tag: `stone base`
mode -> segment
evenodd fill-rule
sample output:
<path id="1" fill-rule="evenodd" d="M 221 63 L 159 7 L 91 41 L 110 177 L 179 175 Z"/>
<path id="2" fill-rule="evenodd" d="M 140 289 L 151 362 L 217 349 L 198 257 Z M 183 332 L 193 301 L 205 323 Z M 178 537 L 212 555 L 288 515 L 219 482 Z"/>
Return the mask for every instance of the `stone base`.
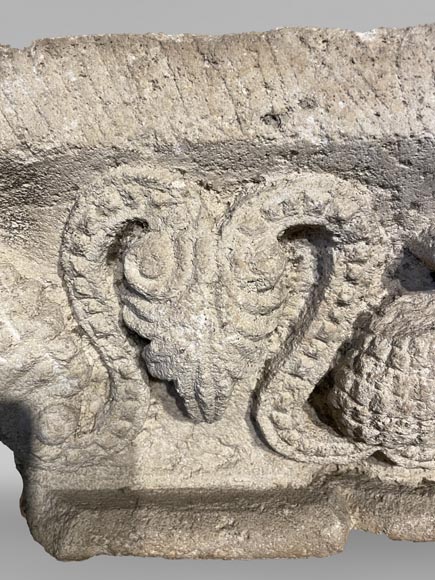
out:
<path id="1" fill-rule="evenodd" d="M 393 540 L 435 541 L 435 520 L 433 512 L 435 485 L 424 485 L 413 488 L 395 485 L 383 485 L 367 479 L 334 477 L 301 490 L 287 489 L 262 490 L 196 489 L 133 491 L 128 489 L 63 492 L 52 492 L 44 499 L 51 505 L 46 520 L 35 514 L 27 513 L 33 535 L 51 555 L 61 560 L 82 560 L 99 554 L 175 558 L 208 558 L 231 559 L 323 557 L 343 551 L 349 532 L 353 529 L 385 534 Z"/>

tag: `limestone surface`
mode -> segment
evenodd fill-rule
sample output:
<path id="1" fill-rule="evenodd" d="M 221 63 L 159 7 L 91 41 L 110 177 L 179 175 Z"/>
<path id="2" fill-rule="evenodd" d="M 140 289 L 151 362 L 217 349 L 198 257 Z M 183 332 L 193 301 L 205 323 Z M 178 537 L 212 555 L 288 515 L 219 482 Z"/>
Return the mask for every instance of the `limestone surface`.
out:
<path id="1" fill-rule="evenodd" d="M 43 40 L 23 50 L 0 46 L 0 440 L 12 448 L 24 483 L 22 509 L 34 538 L 58 559 L 83 559 L 101 553 L 182 558 L 247 558 L 324 556 L 342 550 L 352 528 L 418 541 L 435 541 L 435 25 L 399 30 L 381 29 L 363 34 L 340 30 L 281 29 L 270 32 L 221 36 L 116 35 Z"/>

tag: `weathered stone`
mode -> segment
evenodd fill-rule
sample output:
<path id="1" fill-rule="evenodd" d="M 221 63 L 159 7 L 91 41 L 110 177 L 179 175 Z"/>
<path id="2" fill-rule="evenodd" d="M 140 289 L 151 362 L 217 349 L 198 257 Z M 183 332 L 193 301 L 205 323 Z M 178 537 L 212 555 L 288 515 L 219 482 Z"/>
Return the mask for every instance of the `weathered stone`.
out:
<path id="1" fill-rule="evenodd" d="M 99 553 L 221 558 L 323 556 L 342 549 L 351 528 L 385 533 L 396 539 L 435 540 L 435 361 L 435 165 L 435 25 L 405 30 L 380 30 L 366 34 L 327 30 L 289 30 L 218 37 L 106 36 L 39 41 L 27 50 L 0 48 L 0 346 L 0 438 L 13 449 L 24 483 L 22 506 L 33 535 L 54 557 L 79 560 Z"/>

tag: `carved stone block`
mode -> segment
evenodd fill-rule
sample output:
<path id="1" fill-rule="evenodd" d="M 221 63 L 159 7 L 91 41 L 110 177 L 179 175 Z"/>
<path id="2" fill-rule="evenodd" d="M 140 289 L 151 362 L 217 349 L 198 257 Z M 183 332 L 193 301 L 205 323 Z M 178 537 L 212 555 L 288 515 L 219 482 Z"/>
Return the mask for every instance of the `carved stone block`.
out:
<path id="1" fill-rule="evenodd" d="M 13 449 L 24 483 L 22 506 L 34 538 L 59 559 L 83 559 L 99 553 L 224 558 L 323 556 L 341 550 L 352 527 L 386 534 L 396 539 L 435 540 L 435 102 L 435 26 L 402 30 L 380 30 L 365 34 L 331 30 L 288 30 L 217 37 L 148 35 L 87 37 L 39 41 L 26 50 L 0 48 L 0 438 Z"/>

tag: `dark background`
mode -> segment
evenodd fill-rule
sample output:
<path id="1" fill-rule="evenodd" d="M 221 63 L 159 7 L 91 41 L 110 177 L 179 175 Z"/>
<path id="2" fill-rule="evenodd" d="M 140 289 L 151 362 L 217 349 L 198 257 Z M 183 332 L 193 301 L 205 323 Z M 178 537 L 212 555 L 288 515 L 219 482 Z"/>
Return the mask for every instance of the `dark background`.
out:
<path id="1" fill-rule="evenodd" d="M 20 47 L 28 46 L 33 39 L 56 36 L 130 32 L 134 33 L 157 32 L 176 33 L 189 32 L 214 34 L 257 30 L 261 31 L 284 26 L 306 26 L 344 28 L 363 31 L 382 26 L 399 27 L 435 22 L 435 0 L 366 0 L 355 2 L 351 0 L 302 0 L 296 1 L 262 0 L 160 0 L 151 2 L 135 0 L 77 0 L 69 2 L 61 0 L 4 0 L 0 6 L 0 43 Z M 435 544 L 401 543 L 359 532 L 352 532 L 344 554 L 324 559 L 233 562 L 209 561 L 168 561 L 157 559 L 98 557 L 82 563 L 59 563 L 47 555 L 31 538 L 24 519 L 20 515 L 18 505 L 22 482 L 15 469 L 12 454 L 6 447 L 0 444 L 0 579 L 46 580 L 91 579 L 169 578 L 186 579 L 244 578 L 347 579 L 393 578 L 397 580 L 435 577 Z"/>

